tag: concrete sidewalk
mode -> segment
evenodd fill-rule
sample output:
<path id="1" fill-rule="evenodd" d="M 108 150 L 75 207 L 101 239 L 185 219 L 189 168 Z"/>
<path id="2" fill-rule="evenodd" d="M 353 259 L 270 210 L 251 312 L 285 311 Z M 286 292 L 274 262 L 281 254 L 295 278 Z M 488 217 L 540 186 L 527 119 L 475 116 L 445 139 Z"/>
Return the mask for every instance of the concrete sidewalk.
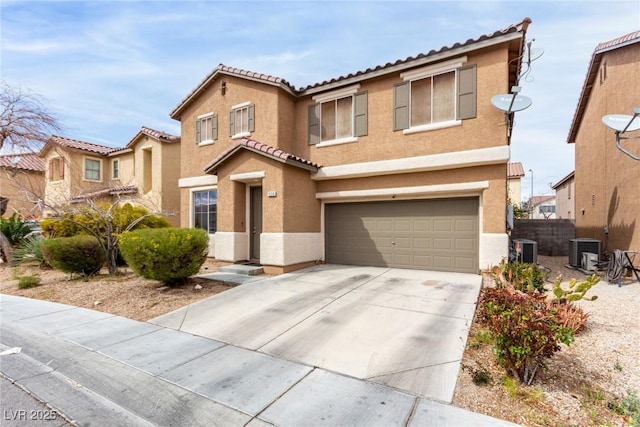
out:
<path id="1" fill-rule="evenodd" d="M 383 385 L 361 380 L 185 333 L 100 312 L 60 304 L 0 294 L 0 352 L 19 346 L 20 352 L 0 356 L 0 370 L 4 376 L 79 425 L 122 426 L 185 426 L 339 426 L 507 426 L 512 424 L 433 401 Z M 2 409 L 16 411 L 22 408 L 6 408 Z"/>

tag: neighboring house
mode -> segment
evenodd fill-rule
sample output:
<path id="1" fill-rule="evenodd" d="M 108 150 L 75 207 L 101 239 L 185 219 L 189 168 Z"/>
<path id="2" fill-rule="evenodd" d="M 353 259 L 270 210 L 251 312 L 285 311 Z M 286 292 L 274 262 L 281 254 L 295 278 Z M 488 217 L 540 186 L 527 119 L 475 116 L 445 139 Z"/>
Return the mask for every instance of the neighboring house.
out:
<path id="1" fill-rule="evenodd" d="M 615 132 L 603 124 L 602 117 L 611 114 L 633 115 L 632 109 L 640 107 L 640 87 L 638 83 L 640 66 L 640 30 L 616 39 L 599 44 L 592 55 L 568 137 L 568 143 L 575 143 L 575 183 L 576 236 L 603 240 L 603 249 L 640 250 L 640 162 L 620 151 L 615 144 Z M 623 140 L 624 148 L 640 157 L 640 139 Z M 640 136 L 639 132 L 623 136 Z"/>
<path id="2" fill-rule="evenodd" d="M 573 171 L 551 187 L 556 191 L 555 197 L 556 199 L 556 218 L 561 219 L 575 219 L 575 172 Z"/>
<path id="3" fill-rule="evenodd" d="M 507 163 L 507 180 L 508 196 L 510 200 L 513 204 L 517 206 L 521 206 L 521 179 L 525 174 L 522 164 L 519 162 L 512 163 Z"/>
<path id="4" fill-rule="evenodd" d="M 527 203 L 528 208 L 530 212 L 530 219 L 556 219 L 556 199 L 554 195 L 543 195 L 541 196 L 535 196 L 529 199 Z"/>
<path id="5" fill-rule="evenodd" d="M 262 263 L 267 273 L 279 273 L 309 266 L 319 261 L 346 264 L 399 267 L 477 273 L 507 256 L 508 238 L 506 231 L 507 165 L 511 154 L 504 113 L 491 106 L 491 96 L 509 92 L 518 82 L 527 26 L 531 21 L 527 18 L 521 23 L 475 39 L 297 89 L 282 78 L 219 65 L 172 111 L 171 117 L 181 122 L 181 195 L 182 227 L 202 227 L 210 232 L 210 254 L 223 261 Z"/>
<path id="6" fill-rule="evenodd" d="M 150 210 L 164 213 L 173 225 L 179 226 L 179 197 L 177 185 L 180 157 L 179 137 L 143 127 L 125 147 L 110 147 L 53 135 L 47 142 L 39 154 L 44 160 L 46 185 L 44 195 L 45 215 L 52 215 L 53 208 L 73 203 L 80 203 L 90 199 L 107 201 L 124 200 L 143 205 Z"/>
<path id="7" fill-rule="evenodd" d="M 10 217 L 13 213 L 17 213 L 26 219 L 38 218 L 42 214 L 38 201 L 37 195 L 42 194 L 44 183 L 44 163 L 37 153 L 28 153 L 0 155 L 0 198 L 9 199 L 2 203 L 7 203 L 4 217 Z"/>

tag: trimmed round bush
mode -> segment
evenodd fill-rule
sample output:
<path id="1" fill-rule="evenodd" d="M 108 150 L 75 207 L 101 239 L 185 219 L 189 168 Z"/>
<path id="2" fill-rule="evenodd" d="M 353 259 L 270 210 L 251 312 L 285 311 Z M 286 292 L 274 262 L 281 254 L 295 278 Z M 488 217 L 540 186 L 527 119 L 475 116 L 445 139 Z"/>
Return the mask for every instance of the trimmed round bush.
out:
<path id="1" fill-rule="evenodd" d="M 160 281 L 168 285 L 176 284 L 193 275 L 198 273 L 201 266 L 204 262 L 207 254 L 208 244 L 208 236 L 206 231 L 201 229 L 173 228 L 160 228 L 156 229 L 141 229 L 123 233 L 119 238 L 118 246 L 123 257 L 129 267 L 138 275 L 148 279 Z"/>
<path id="2" fill-rule="evenodd" d="M 103 265 L 105 261 L 105 256 L 104 251 L 95 237 L 87 236 L 74 236 L 68 237 L 45 239 L 40 244 L 41 250 L 45 261 L 54 268 L 69 273 L 79 273 L 85 275 L 91 275 L 97 273 Z"/>

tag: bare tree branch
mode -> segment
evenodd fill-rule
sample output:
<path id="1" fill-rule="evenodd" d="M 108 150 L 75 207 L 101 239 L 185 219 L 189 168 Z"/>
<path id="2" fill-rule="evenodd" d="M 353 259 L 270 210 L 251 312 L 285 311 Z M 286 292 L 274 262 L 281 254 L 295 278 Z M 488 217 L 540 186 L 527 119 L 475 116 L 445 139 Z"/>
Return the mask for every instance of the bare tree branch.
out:
<path id="1" fill-rule="evenodd" d="M 0 150 L 6 145 L 17 151 L 32 150 L 38 151 L 51 135 L 52 132 L 60 130 L 60 125 L 58 120 L 44 105 L 41 97 L 33 93 L 9 86 L 6 82 L 2 81 L 0 85 Z"/>

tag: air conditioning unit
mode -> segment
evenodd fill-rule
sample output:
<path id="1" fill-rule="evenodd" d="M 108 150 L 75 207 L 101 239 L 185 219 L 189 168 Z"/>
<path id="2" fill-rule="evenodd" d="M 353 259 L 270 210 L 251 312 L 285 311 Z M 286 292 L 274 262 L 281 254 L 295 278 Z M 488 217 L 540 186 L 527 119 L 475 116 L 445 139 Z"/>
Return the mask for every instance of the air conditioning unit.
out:
<path id="1" fill-rule="evenodd" d="M 599 258 L 598 254 L 594 253 L 584 252 L 582 254 L 582 269 L 588 271 L 592 272 L 596 270 L 597 268 L 597 263 L 599 259 Z"/>
<path id="2" fill-rule="evenodd" d="M 601 242 L 602 241 L 588 238 L 569 239 L 569 265 L 576 268 L 582 267 L 582 254 L 585 252 L 597 254 L 599 260 L 601 253 Z"/>
<path id="3" fill-rule="evenodd" d="M 524 239 L 514 239 L 513 241 L 516 251 L 519 244 L 520 248 L 520 251 L 517 255 L 517 261 L 519 261 L 533 264 L 537 264 L 537 242 L 532 240 Z"/>

